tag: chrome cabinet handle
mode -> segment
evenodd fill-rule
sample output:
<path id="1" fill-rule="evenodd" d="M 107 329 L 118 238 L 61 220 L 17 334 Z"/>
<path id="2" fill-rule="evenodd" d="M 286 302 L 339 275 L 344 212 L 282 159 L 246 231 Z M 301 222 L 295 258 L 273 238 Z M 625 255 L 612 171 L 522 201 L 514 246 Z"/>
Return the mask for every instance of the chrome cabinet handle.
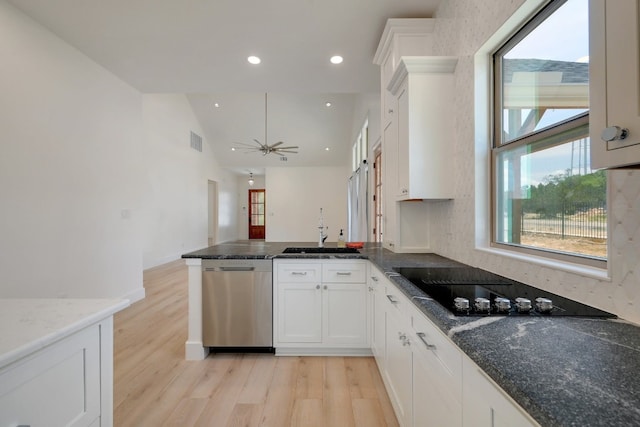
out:
<path id="1" fill-rule="evenodd" d="M 320 289 L 320 285 L 316 285 L 316 289 Z"/>
<path id="2" fill-rule="evenodd" d="M 337 272 L 336 275 L 341 276 L 350 276 L 351 274 L 351 272 Z"/>
<path id="3" fill-rule="evenodd" d="M 327 290 L 328 288 L 327 284 L 326 286 L 325 284 L 323 287 L 324 290 Z"/>
<path id="4" fill-rule="evenodd" d="M 618 126 L 611 126 L 604 129 L 601 134 L 601 139 L 606 142 L 626 139 L 629 133 L 628 128 L 622 128 Z"/>
<path id="5" fill-rule="evenodd" d="M 374 282 L 378 282 L 380 280 L 375 276 L 371 276 L 371 278 Z"/>
<path id="6" fill-rule="evenodd" d="M 393 304 L 397 304 L 399 301 L 392 295 L 387 294 L 386 296 L 391 303 Z"/>
<path id="7" fill-rule="evenodd" d="M 436 350 L 436 345 L 432 344 L 431 344 L 425 339 L 426 335 L 425 334 L 421 332 L 418 332 L 416 333 L 419 338 L 429 350 Z"/>
<path id="8" fill-rule="evenodd" d="M 292 271 L 294 272 L 291 272 L 291 275 L 296 276 L 306 276 L 307 274 L 306 270 L 305 272 Z"/>

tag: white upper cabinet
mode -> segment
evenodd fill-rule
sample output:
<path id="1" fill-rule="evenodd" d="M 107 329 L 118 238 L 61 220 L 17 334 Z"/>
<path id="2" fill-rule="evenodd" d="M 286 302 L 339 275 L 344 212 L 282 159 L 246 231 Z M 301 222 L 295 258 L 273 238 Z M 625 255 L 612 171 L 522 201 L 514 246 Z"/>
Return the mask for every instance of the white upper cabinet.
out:
<path id="1" fill-rule="evenodd" d="M 611 168 L 640 165 L 640 6 L 640 2 L 628 0 L 590 0 L 590 110 L 591 166 L 595 168 Z"/>
<path id="2" fill-rule="evenodd" d="M 454 177 L 452 173 L 452 139 L 454 122 L 453 97 L 454 82 L 453 75 L 457 62 L 456 57 L 425 56 L 402 57 L 388 85 L 388 89 L 397 99 L 397 113 L 395 118 L 397 122 L 397 179 L 396 196 L 399 200 L 418 199 L 453 199 Z"/>

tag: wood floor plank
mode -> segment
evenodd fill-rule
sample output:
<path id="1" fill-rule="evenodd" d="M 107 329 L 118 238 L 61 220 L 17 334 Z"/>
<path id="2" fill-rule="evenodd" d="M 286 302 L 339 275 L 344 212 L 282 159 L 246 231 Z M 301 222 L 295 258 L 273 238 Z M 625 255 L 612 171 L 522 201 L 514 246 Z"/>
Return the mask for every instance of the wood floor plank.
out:
<path id="1" fill-rule="evenodd" d="M 323 406 L 322 399 L 296 399 L 291 420 L 291 427 L 323 427 L 327 425 L 324 421 Z"/>
<path id="2" fill-rule="evenodd" d="M 262 415 L 264 406 L 260 404 L 237 403 L 234 407 L 229 420 L 226 425 L 228 427 L 256 427 L 260 426 L 261 417 Z"/>
<path id="3" fill-rule="evenodd" d="M 379 401 L 376 399 L 353 399 L 352 404 L 355 422 L 356 427 L 386 427 L 387 425 Z"/>
<path id="4" fill-rule="evenodd" d="M 196 422 L 208 402 L 208 399 L 200 398 L 185 398 L 180 400 L 175 408 L 165 421 L 157 425 L 161 425 L 164 427 L 187 427 L 195 425 Z"/>
<path id="5" fill-rule="evenodd" d="M 256 355 L 256 360 L 248 379 L 244 386 L 242 391 L 238 399 L 238 403 L 247 404 L 264 404 L 273 378 L 276 359 L 271 355 Z"/>
<path id="6" fill-rule="evenodd" d="M 298 369 L 296 384 L 296 399 L 323 399 L 324 387 L 325 363 L 326 358 L 320 357 L 305 357 L 300 359 Z"/>
<path id="7" fill-rule="evenodd" d="M 299 361 L 299 357 L 278 357 L 273 377 L 266 401 L 262 419 L 261 426 L 266 427 L 280 427 L 289 425 L 292 415 L 294 403 L 296 380 Z"/>
<path id="8" fill-rule="evenodd" d="M 344 358 L 340 357 L 329 357 L 326 362 L 325 381 L 323 405 L 323 412 L 326 425 L 331 426 L 354 427 L 355 423 L 351 401 L 350 389 L 348 384 Z"/>
<path id="9" fill-rule="evenodd" d="M 265 354 L 214 354 L 201 361 L 185 361 L 184 353 L 187 330 L 187 304 L 188 274 L 184 261 L 180 260 L 144 271 L 145 299 L 116 314 L 114 320 L 114 427 L 200 426 L 213 427 L 239 426 L 282 427 L 287 426 L 304 427 L 399 426 L 373 357 L 290 357 Z"/>
<path id="10" fill-rule="evenodd" d="M 368 361 L 372 358 L 358 357 L 351 357 L 349 358 L 345 358 L 345 365 L 347 378 L 349 385 L 350 394 L 352 399 L 377 399 L 378 395 L 376 391 L 376 387 L 373 379 L 371 375 L 370 367 Z"/>
<path id="11" fill-rule="evenodd" d="M 198 426 L 208 426 L 218 425 L 222 426 L 227 425 L 231 417 L 234 408 L 255 362 L 255 358 L 248 355 L 239 355 L 232 363 L 222 379 L 222 387 L 218 388 L 205 407 L 202 413 L 195 424 Z"/>

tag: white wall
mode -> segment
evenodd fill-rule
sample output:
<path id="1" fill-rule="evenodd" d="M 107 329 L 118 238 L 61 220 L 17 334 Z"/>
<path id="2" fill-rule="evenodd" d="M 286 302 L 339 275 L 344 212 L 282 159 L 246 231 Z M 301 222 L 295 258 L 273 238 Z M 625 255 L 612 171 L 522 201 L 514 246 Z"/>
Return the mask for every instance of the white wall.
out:
<path id="1" fill-rule="evenodd" d="M 143 192 L 141 98 L 138 92 L 118 79 L 6 3 L 0 1 L 0 51 L 3 59 L 0 68 L 0 119 L 1 138 L 0 157 L 0 297 L 94 297 L 139 296 L 142 289 L 142 263 L 138 211 Z"/>
<path id="2" fill-rule="evenodd" d="M 482 234 L 487 225 L 482 219 L 488 202 L 487 160 L 486 155 L 488 144 L 488 114 L 476 114 L 474 103 L 477 94 L 482 91 L 483 81 L 473 82 L 476 70 L 475 53 L 525 1 L 486 0 L 482 2 L 466 0 L 443 2 L 438 10 L 434 46 L 436 55 L 453 55 L 459 57 L 456 73 L 456 88 L 452 96 L 455 100 L 456 124 L 452 137 L 455 153 L 452 163 L 456 185 L 456 197 L 452 202 L 434 204 L 432 208 L 433 216 L 429 219 L 434 240 L 433 248 L 439 254 L 510 277 L 549 291 L 578 300 L 614 313 L 627 320 L 640 324 L 640 276 L 636 272 L 640 264 L 640 227 L 627 229 L 615 219 L 628 215 L 640 217 L 640 204 L 632 202 L 640 199 L 640 174 L 636 171 L 610 171 L 610 212 L 609 219 L 610 253 L 609 257 L 610 279 L 599 279 L 592 275 L 536 264 L 528 260 L 518 260 L 476 249 L 476 231 Z M 486 105 L 479 105 L 481 111 L 486 110 Z"/>
<path id="3" fill-rule="evenodd" d="M 210 147 L 185 95 L 181 94 L 152 94 L 143 96 L 142 106 L 146 145 L 145 154 L 146 185 L 144 189 L 142 218 L 143 242 L 143 265 L 145 269 L 179 258 L 181 254 L 208 246 L 208 180 L 216 181 L 218 190 L 218 218 L 219 224 L 216 235 L 217 243 L 235 239 L 237 235 L 237 184 L 235 175 L 218 167 Z M 203 152 L 190 148 L 190 131 L 203 137 Z"/>
<path id="4" fill-rule="evenodd" d="M 350 167 L 310 167 L 300 168 L 296 167 L 266 168 L 265 179 L 267 198 L 267 218 L 266 241 L 305 242 L 317 243 L 319 235 L 318 225 L 320 208 L 323 208 L 324 224 L 329 227 L 327 242 L 336 242 L 341 228 L 347 230 L 347 181 L 350 174 Z"/>
<path id="5" fill-rule="evenodd" d="M 237 193 L 235 177 L 217 167 L 205 139 L 203 153 L 198 153 L 189 148 L 189 130 L 201 131 L 183 95 L 142 95 L 138 92 L 5 2 L 0 0 L 0 52 L 4 58 L 0 67 L 0 204 L 0 297 L 128 297 L 135 300 L 144 296 L 142 269 L 179 257 L 181 253 L 207 246 L 207 181 L 218 181 L 220 224 L 217 241 L 237 239 Z"/>

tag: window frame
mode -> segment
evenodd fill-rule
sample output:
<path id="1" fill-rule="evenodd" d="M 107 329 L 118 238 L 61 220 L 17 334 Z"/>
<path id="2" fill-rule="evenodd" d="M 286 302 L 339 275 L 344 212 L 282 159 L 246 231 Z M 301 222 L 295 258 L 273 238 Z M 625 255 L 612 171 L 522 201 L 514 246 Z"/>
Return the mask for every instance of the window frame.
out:
<path id="1" fill-rule="evenodd" d="M 565 4 L 567 0 L 548 0 L 533 16 L 526 20 L 511 33 L 509 37 L 492 52 L 489 60 L 491 77 L 489 81 L 491 86 L 489 91 L 491 106 L 491 111 L 490 164 L 489 168 L 490 174 L 490 216 L 490 231 L 489 246 L 494 248 L 513 252 L 523 255 L 537 256 L 553 260 L 603 269 L 607 269 L 607 262 L 610 255 L 608 250 L 606 259 L 582 254 L 575 254 L 549 249 L 502 242 L 498 241 L 498 208 L 498 168 L 497 161 L 500 154 L 509 151 L 517 150 L 548 139 L 568 131 L 588 125 L 589 121 L 589 111 L 577 115 L 533 132 L 517 137 L 505 142 L 503 137 L 504 121 L 502 72 L 504 55 L 529 35 L 533 30 Z M 567 139 L 563 142 L 550 143 L 548 147 L 559 146 L 571 140 Z"/>

